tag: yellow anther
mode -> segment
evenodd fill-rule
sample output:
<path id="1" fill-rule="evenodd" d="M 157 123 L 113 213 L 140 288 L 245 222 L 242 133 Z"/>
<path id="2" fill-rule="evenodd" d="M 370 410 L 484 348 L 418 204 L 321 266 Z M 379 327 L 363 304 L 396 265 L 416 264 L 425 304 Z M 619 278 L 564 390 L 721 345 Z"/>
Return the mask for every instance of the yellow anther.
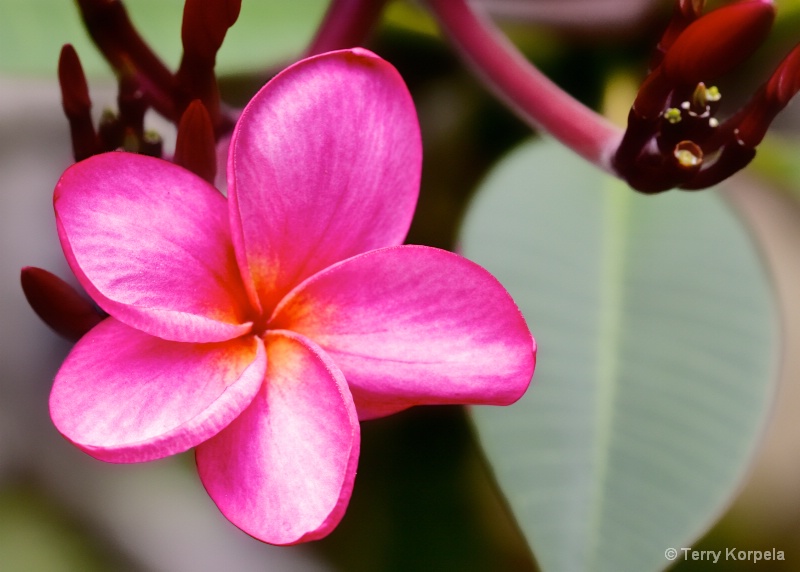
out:
<path id="1" fill-rule="evenodd" d="M 692 105 L 696 111 L 701 113 L 705 111 L 709 102 L 715 102 L 721 100 L 721 94 L 719 90 L 715 85 L 707 88 L 703 82 L 697 84 L 692 96 Z"/>
<path id="2" fill-rule="evenodd" d="M 681 121 L 682 118 L 680 109 L 672 107 L 668 109 L 664 112 L 663 117 L 671 124 L 675 124 Z"/>

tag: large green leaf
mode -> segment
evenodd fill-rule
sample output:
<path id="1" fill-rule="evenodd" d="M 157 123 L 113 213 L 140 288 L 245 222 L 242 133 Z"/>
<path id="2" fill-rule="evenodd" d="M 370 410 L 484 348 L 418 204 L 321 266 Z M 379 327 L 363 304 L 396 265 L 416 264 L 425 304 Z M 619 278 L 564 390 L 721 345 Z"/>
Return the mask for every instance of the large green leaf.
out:
<path id="1" fill-rule="evenodd" d="M 508 408 L 474 408 L 474 422 L 489 461 L 543 571 L 648 571 L 668 566 L 665 550 L 686 546 L 709 525 L 729 501 L 751 458 L 767 416 L 776 379 L 777 329 L 770 284 L 748 233 L 715 190 L 699 193 L 671 192 L 656 196 L 639 195 L 554 144 L 530 143 L 506 158 L 483 184 L 462 228 L 463 253 L 491 270 L 509 290 L 521 308 L 540 346 L 534 384 L 520 402 Z"/>
<path id="2" fill-rule="evenodd" d="M 54 76 L 61 46 L 65 43 L 72 43 L 76 48 L 88 75 L 110 74 L 109 68 L 91 42 L 82 25 L 75 2 L 67 0 L 0 0 L 0 72 L 20 74 L 42 74 Z M 276 0 L 244 0 L 239 20 L 229 32 L 218 57 L 218 68 L 221 73 L 227 73 L 265 69 L 279 59 L 296 57 L 309 41 L 327 5 L 327 0 L 304 0 L 300 2 L 287 2 Z M 181 54 L 180 29 L 184 0 L 126 0 L 125 4 L 132 20 L 142 35 L 173 70 L 177 66 Z"/>

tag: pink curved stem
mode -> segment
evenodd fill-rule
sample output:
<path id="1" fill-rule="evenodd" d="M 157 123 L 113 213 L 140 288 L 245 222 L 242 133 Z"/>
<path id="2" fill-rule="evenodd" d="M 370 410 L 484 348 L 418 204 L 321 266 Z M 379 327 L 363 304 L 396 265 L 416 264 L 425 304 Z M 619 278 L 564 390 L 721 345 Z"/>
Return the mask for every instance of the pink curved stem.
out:
<path id="1" fill-rule="evenodd" d="M 361 46 L 377 22 L 387 0 L 332 0 L 320 25 L 315 36 L 305 52 L 306 57 L 330 51 Z"/>
<path id="2" fill-rule="evenodd" d="M 445 31 L 464 57 L 491 89 L 523 119 L 535 128 L 545 131 L 590 162 L 615 175 L 611 159 L 622 138 L 623 131 L 609 122 L 602 116 L 576 100 L 551 81 L 526 59 L 487 17 L 472 10 L 465 0 L 427 0 L 428 5 Z"/>

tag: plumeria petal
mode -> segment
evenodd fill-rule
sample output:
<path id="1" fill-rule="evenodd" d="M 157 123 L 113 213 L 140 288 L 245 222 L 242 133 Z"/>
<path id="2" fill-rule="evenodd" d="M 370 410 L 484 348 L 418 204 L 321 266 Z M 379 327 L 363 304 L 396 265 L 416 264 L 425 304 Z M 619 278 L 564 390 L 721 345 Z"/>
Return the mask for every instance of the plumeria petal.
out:
<path id="1" fill-rule="evenodd" d="M 535 343 L 520 312 L 507 292 L 490 274 L 479 266 L 453 253 L 422 246 L 400 246 L 373 251 L 342 262 L 308 279 L 282 301 L 269 326 L 290 329 L 312 339 L 330 355 L 345 375 L 362 419 L 388 414 L 416 404 L 449 403 L 508 404 L 518 399 L 529 385 L 535 364 Z"/>
<path id="2" fill-rule="evenodd" d="M 344 514 L 353 486 L 360 444 L 360 431 L 355 408 L 344 377 L 329 357 L 311 342 L 293 333 L 276 331 L 266 334 L 268 361 L 267 378 L 262 390 L 243 414 L 217 435 L 197 448 L 196 455 L 199 474 L 209 494 L 226 517 L 250 535 L 271 544 L 291 544 L 323 537 L 333 529 Z"/>
<path id="3" fill-rule="evenodd" d="M 134 462 L 152 460 L 187 450 L 217 433 L 246 408 L 262 385 L 266 368 L 266 353 L 259 337 L 251 336 L 221 343 L 197 344 L 166 341 L 131 328 L 113 318 L 108 318 L 89 332 L 77 343 L 57 374 L 50 397 L 50 412 L 54 423 L 61 433 L 81 449 L 98 459 L 116 462 Z"/>
<path id="4" fill-rule="evenodd" d="M 402 243 L 408 230 L 417 199 L 421 164 L 420 134 L 413 103 L 401 77 L 392 66 L 366 50 L 356 49 L 325 54 L 300 61 L 277 76 L 254 97 L 242 114 L 232 138 L 228 169 L 231 226 L 240 267 L 248 269 L 254 283 L 247 285 L 267 313 L 296 283 L 333 263 L 367 250 Z"/>
<path id="5" fill-rule="evenodd" d="M 247 301 L 231 242 L 225 198 L 212 186 L 193 174 L 166 161 L 127 153 L 115 152 L 92 157 L 73 166 L 64 173 L 55 190 L 54 202 L 60 240 L 70 265 L 84 288 L 106 312 L 133 327 L 166 339 L 195 342 L 210 342 L 231 339 L 247 332 L 250 327 L 246 313 Z"/>

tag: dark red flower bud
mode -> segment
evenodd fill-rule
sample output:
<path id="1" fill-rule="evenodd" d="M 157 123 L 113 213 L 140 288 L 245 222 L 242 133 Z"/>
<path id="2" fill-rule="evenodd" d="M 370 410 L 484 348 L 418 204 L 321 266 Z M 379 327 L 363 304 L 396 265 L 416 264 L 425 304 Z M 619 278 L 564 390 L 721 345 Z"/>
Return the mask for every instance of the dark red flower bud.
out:
<path id="1" fill-rule="evenodd" d="M 58 68 L 58 76 L 62 94 L 62 101 L 65 113 L 69 116 L 77 116 L 88 112 L 91 108 L 91 102 L 84 72 L 77 54 L 72 44 L 65 44 L 62 48 L 59 59 Z"/>
<path id="2" fill-rule="evenodd" d="M 797 45 L 781 63 L 769 80 L 759 91 L 756 95 L 732 121 L 732 125 L 735 129 L 735 137 L 744 145 L 754 147 L 761 142 L 774 118 L 789 102 L 800 89 L 800 45 Z"/>
<path id="3" fill-rule="evenodd" d="M 206 60 L 214 61 L 218 50 L 221 46 L 227 31 L 237 21 L 241 7 L 241 0 L 187 0 L 184 7 L 181 35 L 185 53 Z"/>
<path id="4" fill-rule="evenodd" d="M 674 85 L 668 80 L 660 66 L 647 76 L 640 87 L 639 91 L 632 107 L 638 117 L 651 121 L 658 117 L 665 110 L 674 89 Z"/>
<path id="5" fill-rule="evenodd" d="M 766 98 L 774 105 L 784 108 L 788 103 L 800 89 L 800 45 L 799 43 L 781 63 L 771 77 L 766 86 Z"/>
<path id="6" fill-rule="evenodd" d="M 85 75 L 76 52 L 71 45 L 67 44 L 62 47 L 58 65 L 58 75 L 62 96 L 62 106 L 69 122 L 74 158 L 79 161 L 101 151 L 100 144 L 91 117 L 91 102 Z"/>
<path id="7" fill-rule="evenodd" d="M 178 127 L 175 152 L 173 162 L 193 172 L 213 184 L 216 174 L 216 156 L 214 131 L 210 117 L 205 107 L 201 101 L 195 99 L 187 108 L 182 117 Z"/>
<path id="8" fill-rule="evenodd" d="M 216 132 L 220 132 L 229 127 L 225 122 L 221 109 L 219 92 L 215 74 L 216 53 L 222 44 L 228 28 L 234 24 L 240 12 L 241 0 L 187 0 L 184 8 L 182 28 L 182 39 L 184 51 L 176 77 L 181 91 L 186 97 L 180 104 L 183 110 L 191 100 L 200 99 L 205 106 Z"/>
<path id="9" fill-rule="evenodd" d="M 81 295 L 71 286 L 50 272 L 36 267 L 24 267 L 21 272 L 21 282 L 24 294 L 31 307 L 42 320 L 58 334 L 72 341 L 76 341 L 105 318 L 88 299 Z"/>
<path id="10" fill-rule="evenodd" d="M 744 0 L 744 1 L 724 6 L 705 15 L 691 23 L 676 39 L 665 55 L 662 65 L 667 78 L 675 84 L 690 85 L 715 78 L 737 67 L 750 56 L 765 41 L 774 20 L 775 12 L 771 0 Z"/>

